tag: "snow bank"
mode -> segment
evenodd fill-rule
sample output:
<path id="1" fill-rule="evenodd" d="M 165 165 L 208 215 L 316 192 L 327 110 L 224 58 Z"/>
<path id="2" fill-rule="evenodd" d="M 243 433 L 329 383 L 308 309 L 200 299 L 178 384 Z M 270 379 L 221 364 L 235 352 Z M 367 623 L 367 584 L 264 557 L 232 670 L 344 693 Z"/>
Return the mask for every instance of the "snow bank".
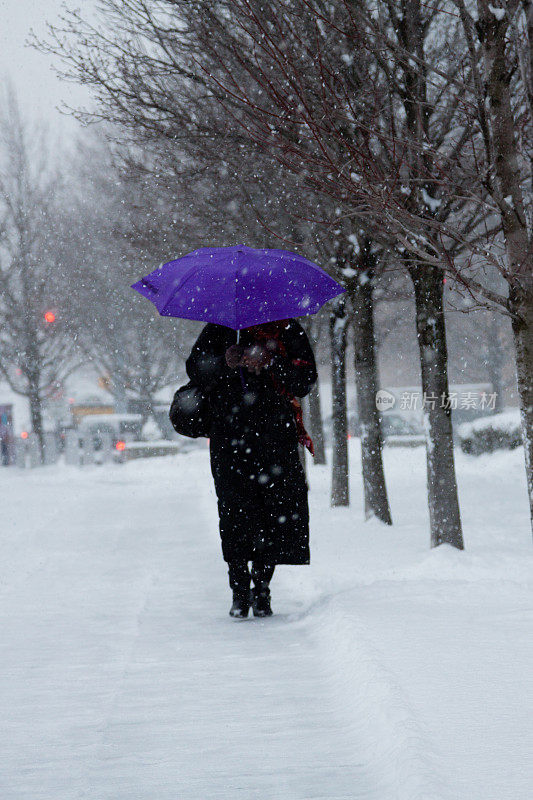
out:
<path id="1" fill-rule="evenodd" d="M 365 742 L 365 757 L 382 783 L 383 797 L 399 800 L 456 800 L 465 796 L 475 800 L 524 800 L 528 797 L 531 774 L 527 740 L 530 730 L 531 684 L 526 681 L 533 650 L 530 636 L 533 564 L 522 451 L 504 452 L 472 461 L 458 452 L 457 459 L 466 548 L 462 553 L 446 545 L 431 551 L 424 497 L 425 455 L 418 451 L 389 451 L 385 455 L 394 525 L 392 530 L 374 521 L 363 523 L 363 500 L 359 484 L 357 443 L 351 442 L 351 459 L 356 471 L 351 484 L 352 508 L 327 509 L 327 470 L 312 467 L 313 564 L 297 585 L 309 606 L 309 621 L 337 690 L 339 705 L 351 720 L 355 740 Z"/>
<path id="2" fill-rule="evenodd" d="M 428 756 L 427 738 L 421 720 L 416 718 L 408 698 L 398 678 L 369 638 L 366 624 L 355 616 L 351 607 L 356 598 L 339 596 L 331 599 L 311 614 L 314 634 L 330 673 L 331 684 L 335 687 L 339 708 L 346 717 L 354 740 L 363 744 L 360 751 L 365 762 L 371 769 L 375 784 L 379 789 L 380 796 L 400 800 L 426 800 L 444 797 L 442 790 L 442 776 L 438 782 L 435 765 Z"/>
<path id="3" fill-rule="evenodd" d="M 458 432 L 461 448 L 466 454 L 479 455 L 483 453 L 490 453 L 499 449 L 513 449 L 521 445 L 521 422 L 519 409 L 514 409 L 487 417 L 482 417 L 459 426 Z"/>
<path id="4" fill-rule="evenodd" d="M 478 432 L 483 431 L 489 428 L 500 431 L 504 433 L 511 433 L 520 427 L 520 411 L 517 407 L 516 409 L 510 409 L 504 412 L 487 417 L 481 417 L 471 422 L 462 424 L 459 428 L 459 432 L 464 435 L 468 434 L 473 431 Z"/>

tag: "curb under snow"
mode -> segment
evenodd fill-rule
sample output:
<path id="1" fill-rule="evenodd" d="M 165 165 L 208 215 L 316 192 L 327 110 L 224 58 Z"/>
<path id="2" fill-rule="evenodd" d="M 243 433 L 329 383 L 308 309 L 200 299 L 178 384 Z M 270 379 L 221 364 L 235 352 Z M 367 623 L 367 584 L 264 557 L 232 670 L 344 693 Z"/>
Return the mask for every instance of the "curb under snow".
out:
<path id="1" fill-rule="evenodd" d="M 344 602 L 353 603 L 353 592 L 344 592 L 312 606 L 302 621 L 317 641 L 332 691 L 344 719 L 349 735 L 353 737 L 358 757 L 362 758 L 374 778 L 380 800 L 444 800 L 449 797 L 443 776 L 439 775 L 429 750 L 429 740 L 410 706 L 408 699 L 392 673 L 384 666 L 379 654 L 365 636 L 364 626 L 342 606 Z"/>

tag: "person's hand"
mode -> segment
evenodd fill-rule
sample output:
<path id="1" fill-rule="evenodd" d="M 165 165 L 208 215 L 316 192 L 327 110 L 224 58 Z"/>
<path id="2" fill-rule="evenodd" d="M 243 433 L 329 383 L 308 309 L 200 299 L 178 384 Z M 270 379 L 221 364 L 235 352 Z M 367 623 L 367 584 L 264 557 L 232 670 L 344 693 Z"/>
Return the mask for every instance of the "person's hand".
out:
<path id="1" fill-rule="evenodd" d="M 227 365 L 232 369 L 236 369 L 237 367 L 241 366 L 241 360 L 244 352 L 244 348 L 240 345 L 236 344 L 231 346 L 226 350 L 225 357 Z"/>
<path id="2" fill-rule="evenodd" d="M 275 352 L 270 351 L 259 344 L 255 344 L 245 348 L 241 361 L 241 365 L 245 367 L 251 372 L 253 372 L 258 375 L 262 369 L 268 367 L 274 358 Z"/>

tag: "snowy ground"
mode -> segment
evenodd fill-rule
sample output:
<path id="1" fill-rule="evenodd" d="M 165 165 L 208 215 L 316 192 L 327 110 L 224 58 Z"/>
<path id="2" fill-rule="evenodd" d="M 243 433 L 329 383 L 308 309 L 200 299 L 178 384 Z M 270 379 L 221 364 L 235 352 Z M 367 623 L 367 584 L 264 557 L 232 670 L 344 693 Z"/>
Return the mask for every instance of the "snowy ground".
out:
<path id="1" fill-rule="evenodd" d="M 273 582 L 274 618 L 236 622 L 227 617 L 230 598 L 217 538 L 215 503 L 205 449 L 174 457 L 80 470 L 59 466 L 31 472 L 0 470 L 3 510 L 0 598 L 1 759 L 0 796 L 4 800 L 266 800 L 355 800 L 527 800 L 533 780 L 531 748 L 532 556 L 521 450 L 475 459 L 457 454 L 467 551 L 459 554 L 446 546 L 429 552 L 422 450 L 389 450 L 385 457 L 395 528 L 363 523 L 356 441 L 352 441 L 354 471 L 351 508 L 330 510 L 328 468 L 311 468 L 312 567 L 279 567 Z"/>

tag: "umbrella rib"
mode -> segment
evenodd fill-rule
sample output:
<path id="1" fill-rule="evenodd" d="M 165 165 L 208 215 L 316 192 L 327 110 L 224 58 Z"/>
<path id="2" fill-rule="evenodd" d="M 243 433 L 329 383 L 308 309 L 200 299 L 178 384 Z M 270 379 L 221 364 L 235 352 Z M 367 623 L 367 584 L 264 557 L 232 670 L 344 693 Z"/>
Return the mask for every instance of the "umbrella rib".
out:
<path id="1" fill-rule="evenodd" d="M 238 272 L 240 253 L 237 249 L 236 256 L 236 265 L 234 283 L 234 319 L 235 329 L 239 331 L 238 321 L 237 302 Z"/>
<path id="2" fill-rule="evenodd" d="M 159 313 L 161 315 L 163 315 L 169 304 L 174 297 L 177 292 L 182 289 L 189 280 L 194 277 L 194 273 L 195 267 L 192 265 L 188 272 L 183 275 L 180 281 L 172 290 Z"/>

